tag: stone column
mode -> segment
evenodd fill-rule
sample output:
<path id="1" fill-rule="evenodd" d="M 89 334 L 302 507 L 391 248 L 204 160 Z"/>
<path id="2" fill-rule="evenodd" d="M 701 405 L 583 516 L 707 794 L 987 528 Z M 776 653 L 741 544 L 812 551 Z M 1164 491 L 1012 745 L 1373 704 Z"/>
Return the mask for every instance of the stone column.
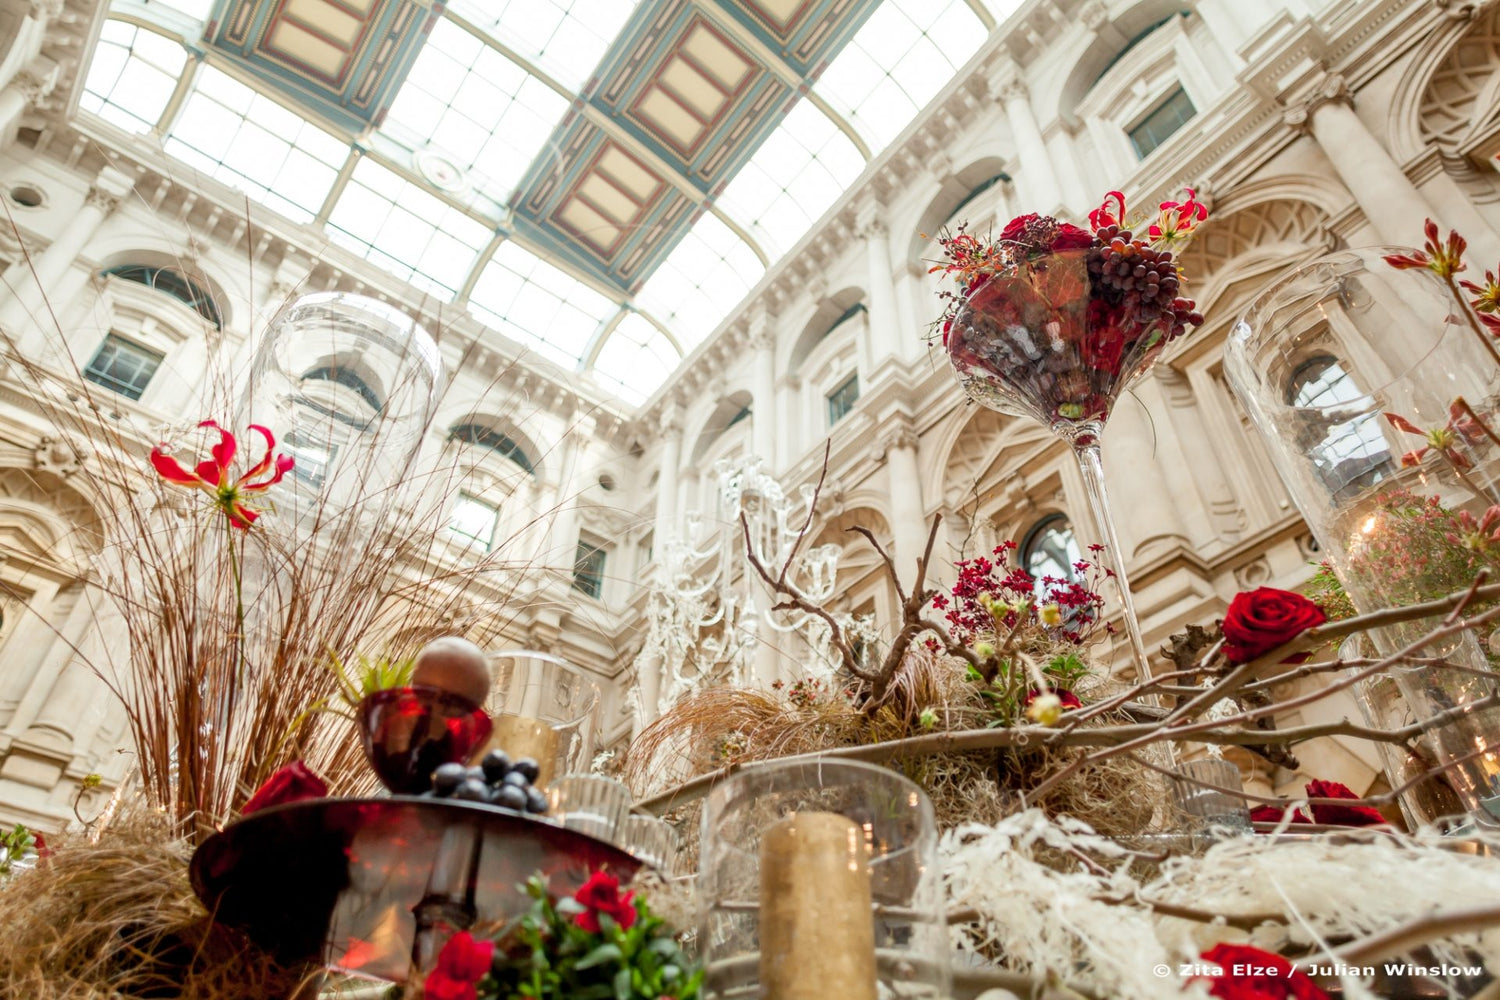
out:
<path id="1" fill-rule="evenodd" d="M 1023 187 L 1030 195 L 1033 210 L 1045 214 L 1054 213 L 1062 203 L 1061 191 L 1058 185 L 1056 172 L 1029 99 L 1029 93 L 1021 77 L 1019 67 L 1007 61 L 989 81 L 990 93 L 1003 103 L 1016 145 Z"/>
<path id="2" fill-rule="evenodd" d="M 915 578 L 917 560 L 922 556 L 927 530 L 917 455 L 918 436 L 909 424 L 901 423 L 881 433 L 876 446 L 877 458 L 884 457 L 890 501 L 893 540 L 893 557 L 902 586 L 909 586 Z"/>
<path id="3" fill-rule="evenodd" d="M 1125 552 L 1121 554 L 1126 565 L 1149 559 L 1171 544 L 1188 544 L 1188 534 L 1154 451 L 1155 437 L 1144 405 L 1128 395 L 1121 398 L 1105 431 L 1103 447 L 1107 489 L 1116 526 Z"/>
<path id="4" fill-rule="evenodd" d="M 776 341 L 775 315 L 762 300 L 753 308 L 750 320 L 749 344 L 752 354 L 752 452 L 763 460 L 763 469 L 773 476 L 779 468 L 776 444 L 776 430 L 777 418 L 774 350 Z"/>
<path id="5" fill-rule="evenodd" d="M 0 150 L 9 145 L 17 122 L 30 106 L 38 102 L 50 93 L 55 85 L 58 75 L 58 67 L 49 60 L 34 60 L 32 64 L 21 70 L 0 91 Z"/>
<path id="6" fill-rule="evenodd" d="M 1175 432 L 1200 496 L 1205 501 L 1211 537 L 1238 536 L 1240 527 L 1233 522 L 1237 503 L 1219 457 L 1219 449 L 1214 440 L 1207 420 L 1199 405 L 1194 388 L 1183 374 L 1168 364 L 1159 364 L 1154 373 L 1155 381 L 1159 384 L 1167 423 Z"/>
<path id="7" fill-rule="evenodd" d="M 79 254 L 94 235 L 105 218 L 115 210 L 134 185 L 134 179 L 113 167 L 104 167 L 86 196 L 83 205 L 43 253 L 10 265 L 0 282 L 5 286 L 0 291 L 0 329 L 13 335 L 23 330 L 22 349 L 34 353 L 46 343 L 48 330 L 45 318 L 39 319 L 39 327 L 26 321 L 38 309 L 73 265 Z"/>
<path id="8" fill-rule="evenodd" d="M 1291 128 L 1310 133 L 1319 145 L 1382 242 L 1402 246 L 1421 245 L 1425 219 L 1438 215 L 1395 161 L 1354 112 L 1352 94 L 1343 76 L 1327 74 L 1308 97 L 1285 112 L 1284 119 Z M 1462 231 L 1484 225 L 1472 210 L 1462 219 L 1443 220 L 1445 225 Z"/>
<path id="9" fill-rule="evenodd" d="M 682 430 L 682 409 L 673 401 L 664 408 L 661 420 L 662 449 L 657 484 L 656 510 L 653 536 L 654 560 L 661 565 L 667 543 L 673 539 L 676 532 L 679 468 L 681 460 Z"/>
<path id="10" fill-rule="evenodd" d="M 572 428 L 564 440 L 557 490 L 557 510 L 547 540 L 548 561 L 566 575 L 571 574 L 579 536 L 578 494 L 581 490 L 580 477 L 592 430 L 592 421 L 580 419 Z"/>
<path id="11" fill-rule="evenodd" d="M 900 357 L 900 317 L 894 289 L 889 236 L 883 217 L 883 206 L 873 196 L 861 199 L 857 209 L 857 232 L 866 245 L 867 293 L 866 298 L 870 339 L 870 360 L 873 368 L 878 368 L 891 359 Z"/>

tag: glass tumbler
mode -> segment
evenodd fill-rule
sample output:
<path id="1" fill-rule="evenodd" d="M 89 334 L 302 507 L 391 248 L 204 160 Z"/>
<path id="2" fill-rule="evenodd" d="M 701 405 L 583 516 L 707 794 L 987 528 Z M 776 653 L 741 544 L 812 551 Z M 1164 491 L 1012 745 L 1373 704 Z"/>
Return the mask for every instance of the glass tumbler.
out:
<path id="1" fill-rule="evenodd" d="M 619 843 L 631 802 L 631 793 L 624 784 L 613 779 L 593 774 L 573 774 L 554 780 L 547 789 L 550 816 L 566 827 L 610 843 Z"/>

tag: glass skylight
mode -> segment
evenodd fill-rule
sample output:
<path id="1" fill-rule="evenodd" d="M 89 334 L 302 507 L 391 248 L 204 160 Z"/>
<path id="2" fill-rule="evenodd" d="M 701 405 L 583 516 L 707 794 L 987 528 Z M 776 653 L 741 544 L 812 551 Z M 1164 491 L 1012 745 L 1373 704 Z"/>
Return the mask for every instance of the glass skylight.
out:
<path id="1" fill-rule="evenodd" d="M 513 242 L 502 243 L 485 266 L 469 298 L 469 310 L 484 323 L 567 368 L 576 368 L 601 324 L 618 310 L 616 303 Z"/>
<path id="2" fill-rule="evenodd" d="M 605 388 L 628 402 L 637 405 L 645 401 L 680 363 L 681 357 L 670 341 L 645 316 L 632 312 L 623 318 L 605 342 L 590 373 Z"/>
<path id="3" fill-rule="evenodd" d="M 169 102 L 186 65 L 186 51 L 177 41 L 140 27 L 117 20 L 105 20 L 80 100 L 80 107 L 132 133 L 145 133 L 155 127 Z"/>
<path id="4" fill-rule="evenodd" d="M 472 186 L 500 202 L 504 200 L 545 145 L 554 126 L 568 108 L 568 100 L 472 34 L 448 20 L 438 20 L 398 94 L 381 130 L 415 150 L 431 144 L 469 173 Z M 537 9 L 547 8 L 547 3 L 535 3 Z"/>
<path id="5" fill-rule="evenodd" d="M 747 229 L 769 254 L 777 258 L 791 247 L 859 175 L 866 163 L 852 141 L 810 101 L 800 101 L 725 189 L 718 202 L 721 208 Z"/>
<path id="6" fill-rule="evenodd" d="M 449 300 L 464 282 L 479 253 L 492 238 L 492 230 L 368 157 L 360 159 L 328 219 L 330 239 L 412 284 Z"/>
<path id="7" fill-rule="evenodd" d="M 457 0 L 450 5 L 453 12 L 491 35 L 523 58 L 532 60 L 551 77 L 570 89 L 581 89 L 636 6 L 636 0 Z"/>
<path id="8" fill-rule="evenodd" d="M 164 141 L 165 151 L 206 174 L 244 191 L 256 200 L 300 223 L 311 221 L 320 210 L 350 150 L 347 144 L 217 69 L 206 65 L 199 73 L 192 92 Z"/>
<path id="9" fill-rule="evenodd" d="M 907 126 L 921 108 L 944 87 L 984 41 L 987 31 L 964 0 L 884 0 L 824 73 L 813 89 L 849 120 L 875 151 L 883 149 Z"/>
<path id="10" fill-rule="evenodd" d="M 754 251 L 717 217 L 706 212 L 641 288 L 637 301 L 669 327 L 682 345 L 689 350 L 708 336 L 764 273 L 764 268 Z"/>

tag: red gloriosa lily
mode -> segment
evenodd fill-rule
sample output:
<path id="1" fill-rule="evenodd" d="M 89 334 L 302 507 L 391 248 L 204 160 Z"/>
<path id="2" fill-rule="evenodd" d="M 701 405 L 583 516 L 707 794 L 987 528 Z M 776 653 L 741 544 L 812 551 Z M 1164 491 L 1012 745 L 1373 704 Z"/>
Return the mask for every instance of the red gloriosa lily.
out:
<path id="1" fill-rule="evenodd" d="M 249 429 L 261 435 L 266 447 L 265 453 L 255 465 L 237 478 L 231 478 L 230 469 L 237 451 L 237 439 L 213 420 L 205 420 L 197 426 L 217 430 L 221 435 L 219 443 L 211 448 L 212 458 L 200 462 L 189 471 L 170 454 L 170 446 L 163 442 L 151 450 L 150 461 L 158 473 L 169 482 L 186 487 L 201 489 L 212 497 L 234 527 L 247 530 L 259 516 L 259 511 L 245 504 L 246 496 L 263 492 L 278 483 L 294 465 L 294 459 L 286 454 L 273 455 L 275 438 L 266 427 L 251 424 Z"/>
<path id="2" fill-rule="evenodd" d="M 1114 225 L 1123 227 L 1126 213 L 1124 195 L 1118 191 L 1112 191 L 1107 193 L 1100 208 L 1091 211 L 1089 215 L 1090 225 L 1095 232 L 1106 226 Z"/>
<path id="3" fill-rule="evenodd" d="M 1409 255 L 1401 254 L 1388 255 L 1383 258 L 1387 264 L 1398 269 L 1410 269 L 1425 268 L 1446 279 L 1456 273 L 1466 269 L 1462 256 L 1467 246 L 1466 240 L 1455 230 L 1451 230 L 1446 242 L 1440 242 L 1438 225 L 1429 217 L 1425 222 L 1424 230 L 1426 238 L 1424 249 Z"/>

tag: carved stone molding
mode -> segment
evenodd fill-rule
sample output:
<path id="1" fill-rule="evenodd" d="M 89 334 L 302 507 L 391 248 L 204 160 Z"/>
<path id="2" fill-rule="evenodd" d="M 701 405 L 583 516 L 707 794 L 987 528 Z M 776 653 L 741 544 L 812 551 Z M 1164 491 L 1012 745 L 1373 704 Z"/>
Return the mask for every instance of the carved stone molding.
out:
<path id="1" fill-rule="evenodd" d="M 1108 7 L 1100 0 L 1090 0 L 1079 8 L 1077 15 L 1080 22 L 1091 31 L 1097 31 L 1108 22 Z"/>
<path id="2" fill-rule="evenodd" d="M 42 438 L 33 451 L 33 467 L 37 470 L 51 473 L 65 479 L 81 470 L 84 464 L 86 452 L 73 440 L 65 436 L 48 436 Z"/>
<path id="3" fill-rule="evenodd" d="M 1482 4 L 1479 0 L 1432 0 L 1433 5 L 1446 17 L 1455 20 L 1466 20 L 1473 19 L 1477 14 Z"/>
<path id="4" fill-rule="evenodd" d="M 1337 74 L 1325 74 L 1315 88 L 1298 103 L 1285 111 L 1283 117 L 1287 125 L 1298 131 L 1309 130 L 1313 115 L 1326 104 L 1343 104 L 1352 108 L 1353 95 L 1344 76 Z"/>
<path id="5" fill-rule="evenodd" d="M 35 20 L 44 21 L 51 21 L 60 17 L 65 6 L 65 0 L 30 0 L 29 7 L 29 16 Z"/>

